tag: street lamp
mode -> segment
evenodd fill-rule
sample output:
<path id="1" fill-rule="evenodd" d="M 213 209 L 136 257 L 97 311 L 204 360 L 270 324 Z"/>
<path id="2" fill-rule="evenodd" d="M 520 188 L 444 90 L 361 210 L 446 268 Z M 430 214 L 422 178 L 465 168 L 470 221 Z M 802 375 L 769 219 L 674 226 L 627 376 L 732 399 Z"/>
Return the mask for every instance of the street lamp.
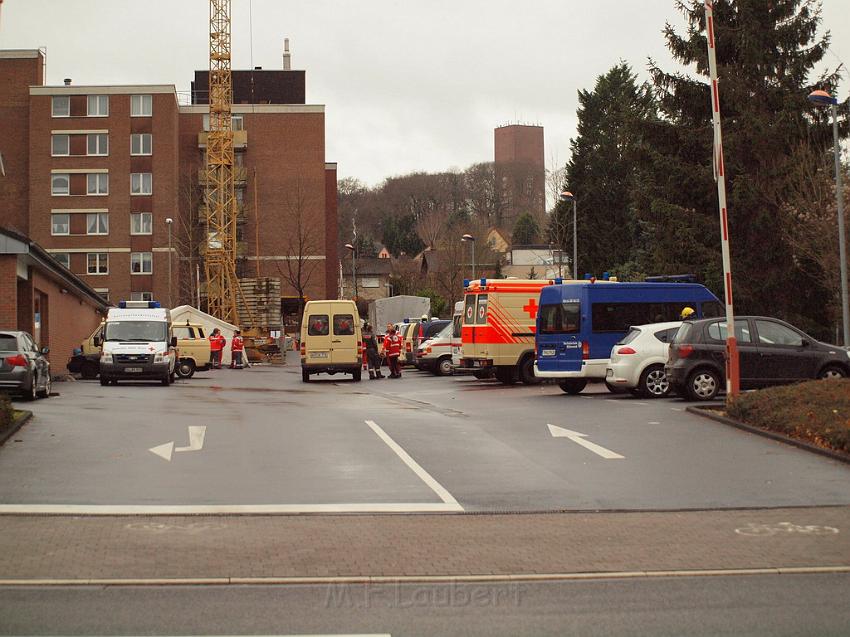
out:
<path id="1" fill-rule="evenodd" d="M 354 245 L 350 243 L 346 243 L 344 247 L 351 251 L 352 255 L 352 268 L 353 290 L 353 298 L 356 299 L 358 291 L 357 287 L 356 270 L 356 249 Z"/>
<path id="2" fill-rule="evenodd" d="M 846 348 L 850 344 L 850 315 L 848 315 L 848 292 L 846 242 L 844 222 L 842 177 L 841 172 L 837 106 L 838 100 L 822 90 L 815 90 L 807 96 L 810 101 L 820 106 L 831 106 L 833 126 L 835 174 L 838 224 L 842 314 L 843 332 L 843 344 Z"/>
<path id="3" fill-rule="evenodd" d="M 469 242 L 471 249 L 471 261 L 472 275 L 472 279 L 475 279 L 475 239 L 473 235 L 467 233 L 462 236 L 461 240 L 464 242 Z"/>
<path id="4" fill-rule="evenodd" d="M 577 201 L 575 196 L 569 191 L 563 191 L 559 197 L 561 201 L 571 201 L 573 205 L 573 279 L 578 281 L 577 254 Z"/>
<path id="5" fill-rule="evenodd" d="M 172 224 L 173 222 L 172 218 L 166 218 L 165 222 L 167 226 L 168 234 L 168 304 L 169 308 L 173 308 L 172 291 Z"/>

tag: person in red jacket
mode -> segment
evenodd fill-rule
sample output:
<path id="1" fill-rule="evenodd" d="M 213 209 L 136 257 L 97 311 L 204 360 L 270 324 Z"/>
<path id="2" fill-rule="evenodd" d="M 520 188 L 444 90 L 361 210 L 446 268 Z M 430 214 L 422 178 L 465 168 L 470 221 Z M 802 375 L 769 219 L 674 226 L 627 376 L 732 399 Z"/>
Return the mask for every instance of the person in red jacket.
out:
<path id="1" fill-rule="evenodd" d="M 231 350 L 232 358 L 230 367 L 233 369 L 243 369 L 243 360 L 244 342 L 240 330 L 235 330 L 231 345 Z"/>
<path id="2" fill-rule="evenodd" d="M 227 341 L 222 334 L 219 328 L 214 328 L 213 332 L 209 336 L 211 356 L 211 365 L 213 369 L 221 369 L 221 364 L 222 353 Z"/>
<path id="3" fill-rule="evenodd" d="M 401 378 L 401 366 L 399 360 L 402 348 L 402 341 L 393 324 L 388 324 L 387 329 L 387 333 L 384 340 L 384 345 L 390 371 L 391 372 L 389 378 Z"/>

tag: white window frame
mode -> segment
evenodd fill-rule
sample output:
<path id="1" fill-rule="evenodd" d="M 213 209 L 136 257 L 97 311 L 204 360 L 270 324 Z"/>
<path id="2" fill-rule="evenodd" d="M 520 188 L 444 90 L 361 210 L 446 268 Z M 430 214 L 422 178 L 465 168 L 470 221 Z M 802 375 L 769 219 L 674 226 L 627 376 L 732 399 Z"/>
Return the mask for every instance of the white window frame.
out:
<path id="1" fill-rule="evenodd" d="M 109 117 L 109 95 L 87 95 L 87 117 Z"/>
<path id="2" fill-rule="evenodd" d="M 131 117 L 152 117 L 152 95 L 131 95 Z"/>
<path id="3" fill-rule="evenodd" d="M 130 235 L 152 235 L 153 222 L 152 213 L 150 212 L 136 212 L 131 214 L 131 222 L 130 226 L 131 230 Z M 145 231 L 145 222 L 146 217 L 148 221 L 147 225 L 148 231 Z M 134 227 L 138 225 L 138 232 Z M 135 223 L 138 219 L 138 224 Z"/>
<path id="4" fill-rule="evenodd" d="M 99 294 L 102 298 L 108 302 L 109 300 L 109 288 L 93 288 L 94 291 Z"/>
<path id="5" fill-rule="evenodd" d="M 152 292 L 131 292 L 131 301 L 150 301 L 154 300 Z"/>
<path id="6" fill-rule="evenodd" d="M 70 236 L 70 231 L 71 215 L 68 213 L 51 213 L 51 236 Z M 65 223 L 63 224 L 66 228 L 66 232 L 57 232 L 56 227 L 57 223 L 55 219 L 65 217 Z"/>
<path id="7" fill-rule="evenodd" d="M 244 115 L 231 115 L 231 127 L 232 131 L 241 131 L 245 130 L 244 127 Z"/>
<path id="8" fill-rule="evenodd" d="M 50 255 L 64 267 L 70 271 L 70 253 L 66 252 L 55 252 Z"/>
<path id="9" fill-rule="evenodd" d="M 131 134 L 131 153 L 130 151 L 131 156 L 148 156 L 152 155 L 152 133 L 137 133 L 135 134 Z M 147 152 L 145 152 L 145 140 L 147 140 Z M 135 149 L 136 142 L 138 142 L 138 150 Z"/>
<path id="10" fill-rule="evenodd" d="M 70 196 L 70 173 L 51 173 L 51 196 Z M 57 191 L 55 181 L 60 178 L 64 178 L 67 185 L 63 192 L 61 191 Z"/>
<path id="11" fill-rule="evenodd" d="M 152 173 L 131 173 L 131 196 L 150 196 L 152 193 Z M 145 191 L 145 181 L 147 181 L 148 189 Z M 138 192 L 135 191 L 138 184 Z M 146 176 L 148 180 L 144 180 Z"/>
<path id="12" fill-rule="evenodd" d="M 152 275 L 153 256 L 153 252 L 132 252 L 130 260 L 130 270 L 132 275 Z M 134 271 L 134 266 L 137 262 L 139 266 L 139 271 Z M 149 268 L 146 272 L 144 269 L 146 261 Z"/>
<path id="13" fill-rule="evenodd" d="M 51 134 L 51 156 L 56 157 L 61 157 L 70 156 L 70 135 L 66 134 Z M 56 152 L 56 142 L 64 138 L 65 144 L 65 152 Z"/>
<path id="14" fill-rule="evenodd" d="M 86 262 L 86 274 L 93 276 L 104 276 L 109 274 L 109 254 L 105 252 L 90 252 L 92 253 L 86 253 L 87 264 Z M 91 256 L 95 256 L 95 271 L 92 271 L 91 265 Z M 105 266 L 105 271 L 99 272 L 101 265 Z"/>
<path id="15" fill-rule="evenodd" d="M 109 177 L 108 173 L 87 173 L 87 185 L 86 194 L 89 196 L 105 196 L 109 194 Z M 92 186 L 94 183 L 94 189 Z"/>
<path id="16" fill-rule="evenodd" d="M 92 236 L 96 235 L 101 236 L 109 234 L 109 217 L 108 213 L 86 213 L 86 234 Z M 93 217 L 96 225 L 94 233 L 91 228 Z"/>
<path id="17" fill-rule="evenodd" d="M 59 96 L 52 96 L 51 101 L 51 115 L 53 118 L 70 117 L 70 96 L 66 95 Z M 59 109 L 56 107 L 60 104 L 65 104 L 66 108 Z"/>
<path id="18" fill-rule="evenodd" d="M 87 156 L 108 156 L 109 152 L 108 134 L 102 133 L 89 133 L 86 135 L 87 151 Z M 94 141 L 94 147 L 95 152 L 92 152 L 92 141 Z M 101 148 L 101 141 L 103 141 L 103 148 Z"/>

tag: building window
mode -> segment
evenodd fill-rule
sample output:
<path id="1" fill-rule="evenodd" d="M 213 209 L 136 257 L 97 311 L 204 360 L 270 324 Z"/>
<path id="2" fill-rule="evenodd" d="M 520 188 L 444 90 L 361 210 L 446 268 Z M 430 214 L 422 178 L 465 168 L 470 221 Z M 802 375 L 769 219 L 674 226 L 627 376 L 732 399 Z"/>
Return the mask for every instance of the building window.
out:
<path id="1" fill-rule="evenodd" d="M 142 134 L 131 134 L 131 155 L 152 155 L 152 135 L 147 133 Z"/>
<path id="2" fill-rule="evenodd" d="M 70 176 L 66 173 L 54 173 L 51 177 L 51 194 L 55 196 L 62 195 L 69 195 L 70 188 Z"/>
<path id="3" fill-rule="evenodd" d="M 152 194 L 152 173 L 131 173 L 131 195 L 148 195 Z"/>
<path id="4" fill-rule="evenodd" d="M 87 223 L 87 235 L 105 235 L 109 234 L 108 213 L 89 213 L 86 215 Z"/>
<path id="5" fill-rule="evenodd" d="M 109 95 L 89 95 L 87 98 L 87 115 L 91 117 L 106 117 L 109 113 Z"/>
<path id="6" fill-rule="evenodd" d="M 131 117 L 150 117 L 152 114 L 152 95 L 131 95 Z"/>
<path id="7" fill-rule="evenodd" d="M 152 274 L 152 252 L 135 252 L 131 254 L 131 272 L 134 274 Z"/>
<path id="8" fill-rule="evenodd" d="M 52 117 L 70 117 L 70 96 L 52 96 Z"/>
<path id="9" fill-rule="evenodd" d="M 50 255 L 65 268 L 70 270 L 70 254 L 66 252 L 57 252 Z"/>
<path id="10" fill-rule="evenodd" d="M 153 301 L 153 292 L 131 292 L 131 301 Z"/>
<path id="11" fill-rule="evenodd" d="M 231 119 L 231 125 L 233 131 L 240 131 L 244 130 L 244 120 L 243 116 L 239 115 L 233 115 Z"/>
<path id="12" fill-rule="evenodd" d="M 69 156 L 69 135 L 65 134 L 57 134 L 52 136 L 51 143 L 51 152 L 52 156 Z"/>
<path id="13" fill-rule="evenodd" d="M 152 213 L 146 212 L 139 213 L 131 213 L 131 235 L 148 235 L 152 234 Z"/>
<path id="14" fill-rule="evenodd" d="M 87 253 L 87 274 L 94 275 L 103 275 L 108 274 L 108 253 Z"/>
<path id="15" fill-rule="evenodd" d="M 109 177 L 108 173 L 89 173 L 87 176 L 87 195 L 108 195 L 108 185 Z"/>
<path id="16" fill-rule="evenodd" d="M 70 235 L 70 214 L 64 213 L 59 214 L 51 214 L 51 235 L 57 236 L 62 235 Z"/>
<path id="17" fill-rule="evenodd" d="M 108 134 L 96 133 L 87 135 L 87 154 L 90 156 L 103 156 L 108 155 Z"/>
<path id="18" fill-rule="evenodd" d="M 107 288 L 93 288 L 95 292 L 97 292 L 104 300 L 108 302 L 109 300 L 109 289 Z"/>

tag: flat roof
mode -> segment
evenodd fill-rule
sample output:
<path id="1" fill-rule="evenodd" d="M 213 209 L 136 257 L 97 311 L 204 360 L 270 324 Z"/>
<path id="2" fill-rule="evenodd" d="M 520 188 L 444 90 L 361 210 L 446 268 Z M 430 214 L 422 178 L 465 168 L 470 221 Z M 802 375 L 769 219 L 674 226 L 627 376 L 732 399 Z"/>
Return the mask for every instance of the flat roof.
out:
<path id="1" fill-rule="evenodd" d="M 158 84 L 146 85 L 142 84 L 124 85 L 73 85 L 41 86 L 29 86 L 30 95 L 68 95 L 91 94 L 172 94 L 176 97 L 177 93 L 174 85 L 164 85 Z"/>
<path id="2" fill-rule="evenodd" d="M 325 105 L 308 105 L 294 104 L 290 105 L 270 104 L 233 104 L 230 111 L 234 114 L 249 114 L 253 113 L 260 114 L 289 113 L 325 113 Z M 202 105 L 181 105 L 179 109 L 180 114 L 205 114 L 209 113 L 209 105 L 204 104 Z"/>
<path id="3" fill-rule="evenodd" d="M 30 59 L 39 57 L 42 54 L 40 50 L 36 49 L 8 49 L 4 50 L 0 50 L 0 59 Z"/>

